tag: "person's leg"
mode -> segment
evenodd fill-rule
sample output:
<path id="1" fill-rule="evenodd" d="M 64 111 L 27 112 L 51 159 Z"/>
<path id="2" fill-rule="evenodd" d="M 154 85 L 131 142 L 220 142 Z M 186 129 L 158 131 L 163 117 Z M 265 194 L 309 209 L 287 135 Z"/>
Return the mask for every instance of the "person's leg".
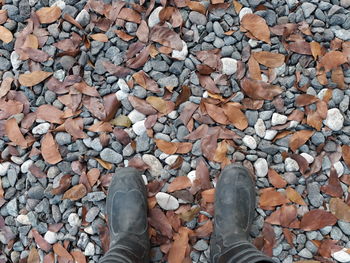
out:
<path id="1" fill-rule="evenodd" d="M 212 263 L 252 263 L 275 262 L 265 255 L 252 244 L 248 240 L 249 234 L 253 219 L 256 202 L 254 183 L 247 170 L 243 166 L 229 165 L 223 171 L 219 179 L 216 187 L 215 202 L 214 231 L 211 240 L 211 255 Z"/>
<path id="2" fill-rule="evenodd" d="M 147 206 L 147 198 L 146 189 L 140 172 L 133 168 L 119 168 L 113 177 L 107 194 L 106 211 L 108 219 L 108 224 L 110 232 L 110 249 L 100 260 L 100 262 L 107 263 L 143 263 L 148 262 L 150 246 L 148 237 Z"/>

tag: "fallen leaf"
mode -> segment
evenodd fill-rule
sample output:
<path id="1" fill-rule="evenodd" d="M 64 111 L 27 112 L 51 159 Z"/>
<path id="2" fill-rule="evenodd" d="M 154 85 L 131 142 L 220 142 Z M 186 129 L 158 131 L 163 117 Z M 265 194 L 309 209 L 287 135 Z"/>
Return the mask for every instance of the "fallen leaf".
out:
<path id="1" fill-rule="evenodd" d="M 51 192 L 54 195 L 58 195 L 62 194 L 71 186 L 72 176 L 73 175 L 65 174 L 60 178 L 59 185 L 58 187 L 52 189 Z"/>
<path id="2" fill-rule="evenodd" d="M 261 51 L 259 52 L 252 52 L 253 56 L 258 63 L 270 68 L 275 68 L 279 67 L 283 65 L 285 60 L 285 56 L 281 54 L 269 52 L 267 51 Z"/>
<path id="3" fill-rule="evenodd" d="M 289 145 L 290 149 L 294 152 L 301 146 L 305 144 L 315 132 L 316 131 L 308 130 L 302 130 L 295 132 L 291 137 L 289 143 Z"/>
<path id="4" fill-rule="evenodd" d="M 350 222 L 350 207 L 345 202 L 338 198 L 331 198 L 329 205 L 331 213 L 338 219 L 346 222 Z"/>
<path id="5" fill-rule="evenodd" d="M 177 176 L 170 184 L 168 187 L 167 192 L 172 193 L 172 192 L 180 190 L 185 189 L 191 186 L 192 184 L 190 180 L 187 176 Z"/>
<path id="6" fill-rule="evenodd" d="M 156 207 L 154 208 L 149 210 L 149 224 L 155 228 L 155 229 L 159 230 L 161 234 L 169 238 L 172 238 L 173 234 L 172 227 L 168 219 L 165 215 L 162 210 Z"/>
<path id="7" fill-rule="evenodd" d="M 268 171 L 268 179 L 269 181 L 274 187 L 279 188 L 284 188 L 287 184 L 287 183 L 282 177 L 282 176 L 277 173 L 274 169 L 270 168 Z"/>
<path id="8" fill-rule="evenodd" d="M 349 169 L 350 167 L 350 146 L 348 145 L 343 145 L 342 148 L 342 156 L 344 161 L 348 167 Z"/>
<path id="9" fill-rule="evenodd" d="M 259 206 L 262 207 L 276 206 L 288 203 L 288 199 L 281 193 L 272 188 L 266 188 L 262 190 L 261 193 L 259 200 Z"/>
<path id="10" fill-rule="evenodd" d="M 265 19 L 255 14 L 248 14 L 244 15 L 241 21 L 241 25 L 247 30 L 256 38 L 270 44 L 270 31 L 268 26 L 266 23 Z"/>
<path id="11" fill-rule="evenodd" d="M 10 31 L 6 28 L 4 26 L 0 26 L 0 40 L 7 44 L 9 43 L 13 40 L 13 36 L 11 31 Z"/>
<path id="12" fill-rule="evenodd" d="M 86 257 L 82 251 L 78 250 L 72 250 L 74 251 L 70 251 L 70 253 L 73 257 L 75 262 L 78 263 L 86 263 Z"/>
<path id="13" fill-rule="evenodd" d="M 193 11 L 196 11 L 200 13 L 205 14 L 207 9 L 206 8 L 201 2 L 193 1 L 186 1 L 187 6 Z"/>
<path id="14" fill-rule="evenodd" d="M 125 77 L 132 73 L 132 71 L 126 67 L 118 66 L 108 61 L 102 61 L 102 64 L 105 69 L 111 74 L 116 76 L 117 77 Z"/>
<path id="15" fill-rule="evenodd" d="M 224 140 L 224 141 L 219 142 L 215 151 L 215 153 L 213 159 L 216 162 L 223 163 L 223 165 L 227 165 L 230 164 L 230 161 L 227 156 L 228 147 L 228 143 Z"/>
<path id="16" fill-rule="evenodd" d="M 67 13 L 66 13 L 63 15 L 63 19 L 75 26 L 81 30 L 83 30 L 83 28 L 80 24 L 79 22 L 78 22 L 71 16 Z"/>
<path id="17" fill-rule="evenodd" d="M 44 104 L 44 105 L 39 106 L 36 111 L 36 118 L 42 120 L 48 121 L 49 122 L 58 124 L 62 124 L 63 122 L 62 118 L 64 113 L 60 110 L 53 106 L 48 104 Z"/>
<path id="18" fill-rule="evenodd" d="M 110 163 L 103 160 L 99 158 L 95 158 L 95 159 L 101 166 L 107 170 L 108 170 L 112 169 L 113 165 Z"/>
<path id="19" fill-rule="evenodd" d="M 248 126 L 248 121 L 246 115 L 241 111 L 239 107 L 232 103 L 227 103 L 223 105 L 223 108 L 224 112 L 230 123 L 234 125 L 237 129 L 241 130 L 245 130 Z"/>
<path id="20" fill-rule="evenodd" d="M 133 69 L 137 69 L 143 66 L 148 60 L 150 55 L 151 45 L 148 45 L 148 46 L 142 49 L 140 53 L 133 58 L 128 59 L 126 62 L 126 66 Z"/>
<path id="21" fill-rule="evenodd" d="M 336 86 L 341 89 L 345 89 L 345 79 L 343 70 L 341 66 L 338 67 L 332 70 L 332 73 L 331 78 L 334 83 L 338 85 Z"/>
<path id="22" fill-rule="evenodd" d="M 64 127 L 66 131 L 67 132 L 72 136 L 74 140 L 78 139 L 82 139 L 87 137 L 87 136 L 83 131 L 83 118 L 80 117 L 73 119 L 70 118 L 65 120 Z"/>
<path id="23" fill-rule="evenodd" d="M 120 19 L 127 20 L 125 21 L 133 22 L 139 24 L 140 24 L 141 20 L 141 14 L 136 11 L 130 8 L 122 8 L 119 13 L 117 17 Z"/>
<path id="24" fill-rule="evenodd" d="M 324 227 L 328 226 L 332 226 L 337 223 L 337 218 L 331 213 L 324 210 L 319 209 L 315 209 L 308 212 L 302 217 L 300 225 L 300 228 L 306 231 L 311 231 L 318 230 Z"/>
<path id="25" fill-rule="evenodd" d="M 305 202 L 297 191 L 290 187 L 289 186 L 286 190 L 286 195 L 289 200 L 300 205 L 306 205 L 306 203 Z"/>
<path id="26" fill-rule="evenodd" d="M 183 48 L 183 42 L 179 35 L 174 31 L 166 26 L 155 25 L 151 30 L 150 35 L 150 40 L 161 44 L 164 46 L 177 50 L 181 51 Z"/>
<path id="27" fill-rule="evenodd" d="M 154 108 L 161 113 L 166 114 L 168 110 L 167 108 L 167 104 L 165 100 L 164 100 L 160 97 L 152 96 L 150 96 L 146 98 L 146 101 Z"/>
<path id="28" fill-rule="evenodd" d="M 5 96 L 6 96 L 6 95 L 11 88 L 11 84 L 12 84 L 14 79 L 10 77 L 8 77 L 2 80 L 4 81 L 1 82 L 0 89 L 0 99 Z"/>
<path id="29" fill-rule="evenodd" d="M 38 252 L 36 248 L 34 247 L 33 246 L 30 250 L 27 260 L 27 263 L 40 263 L 40 257 Z"/>
<path id="30" fill-rule="evenodd" d="M 289 50 L 296 53 L 306 55 L 312 55 L 311 47 L 309 42 L 302 40 L 297 40 L 297 41 L 289 43 L 288 46 Z"/>
<path id="31" fill-rule="evenodd" d="M 347 62 L 347 58 L 346 57 L 342 52 L 338 51 L 331 51 L 327 53 L 320 59 L 320 63 L 324 68 L 326 72 L 327 72 L 338 67 L 343 64 Z"/>
<path id="32" fill-rule="evenodd" d="M 4 24 L 7 20 L 8 19 L 8 15 L 7 10 L 0 10 L 0 24 Z"/>
<path id="33" fill-rule="evenodd" d="M 318 42 L 312 41 L 310 44 L 311 51 L 313 56 L 316 61 L 317 59 L 318 58 L 322 56 L 322 48 L 320 44 Z"/>
<path id="34" fill-rule="evenodd" d="M 298 96 L 297 97 L 295 101 L 295 102 L 298 107 L 301 107 L 309 105 L 314 103 L 318 101 L 318 98 L 316 96 L 308 94 L 302 94 Z"/>
<path id="35" fill-rule="evenodd" d="M 216 85 L 214 81 L 210 76 L 197 74 L 197 75 L 199 79 L 200 85 L 209 92 L 212 93 L 219 93 L 221 92 L 217 86 Z"/>
<path id="36" fill-rule="evenodd" d="M 262 80 L 261 75 L 260 65 L 259 64 L 254 57 L 255 56 L 250 56 L 249 60 L 247 64 L 248 66 L 249 78 L 256 80 Z"/>
<path id="37" fill-rule="evenodd" d="M 194 235 L 199 238 L 207 238 L 212 234 L 213 230 L 213 224 L 211 220 L 207 220 L 206 223 L 205 223 L 199 227 L 195 229 Z"/>
<path id="38" fill-rule="evenodd" d="M 328 184 L 326 185 L 321 186 L 321 191 L 333 197 L 337 197 L 340 198 L 343 196 L 343 192 L 340 181 L 339 180 L 337 171 L 332 166 L 330 173 Z M 350 210 L 349 211 L 350 213 Z"/>
<path id="39" fill-rule="evenodd" d="M 108 122 L 99 121 L 101 122 L 97 122 L 93 124 L 93 125 L 88 128 L 89 131 L 96 132 L 112 132 L 113 130 L 113 129 L 112 125 Z"/>
<path id="40" fill-rule="evenodd" d="M 130 95 L 129 94 L 128 99 L 129 101 L 133 107 L 134 108 L 138 111 L 146 115 L 152 115 L 157 114 L 157 110 L 150 105 L 146 100 L 143 100 L 134 96 Z"/>
<path id="41" fill-rule="evenodd" d="M 61 161 L 62 159 L 61 155 L 58 149 L 58 145 L 56 143 L 51 133 L 48 133 L 44 135 L 41 141 L 41 153 L 45 161 L 50 164 L 55 164 Z"/>
<path id="42" fill-rule="evenodd" d="M 33 175 L 38 178 L 44 178 L 46 177 L 46 173 L 43 172 L 39 167 L 34 164 L 32 164 L 29 168 L 29 172 Z"/>
<path id="43" fill-rule="evenodd" d="M 132 124 L 132 123 L 128 116 L 122 115 L 118 115 L 116 118 L 110 121 L 111 124 L 116 126 L 127 127 L 127 128 L 131 126 Z"/>
<path id="44" fill-rule="evenodd" d="M 32 71 L 34 72 L 24 74 L 20 74 L 18 80 L 22 86 L 32 87 L 40 83 L 53 74 L 52 72 L 38 71 Z"/>
<path id="45" fill-rule="evenodd" d="M 103 42 L 108 42 L 108 38 L 106 34 L 102 33 L 98 33 L 90 35 L 91 38 L 96 41 Z"/>
<path id="46" fill-rule="evenodd" d="M 171 6 L 165 6 L 167 7 L 163 7 L 163 8 L 159 13 L 159 17 L 161 22 L 169 21 L 174 28 L 179 27 L 183 24 L 183 19 L 179 9 L 176 8 Z"/>
<path id="47" fill-rule="evenodd" d="M 99 232 L 99 236 L 101 243 L 102 248 L 105 254 L 109 249 L 110 245 L 110 237 L 109 228 L 105 225 L 100 225 L 98 228 Z"/>
<path id="48" fill-rule="evenodd" d="M 17 145 L 23 147 L 21 148 L 26 148 L 28 145 L 28 143 L 21 132 L 15 118 L 11 118 L 5 122 L 5 133 L 10 140 Z"/>
<path id="49" fill-rule="evenodd" d="M 39 233 L 36 229 L 32 229 L 31 231 L 34 238 L 35 242 L 39 247 L 41 249 L 46 252 L 48 252 L 50 251 L 52 247 Z"/>
<path id="50" fill-rule="evenodd" d="M 117 128 L 117 127 L 113 129 L 113 133 L 118 141 L 122 143 L 124 145 L 126 145 L 130 143 L 131 141 L 130 137 L 127 132 L 120 128 Z"/>
<path id="51" fill-rule="evenodd" d="M 176 107 L 187 101 L 188 101 L 188 100 L 191 95 L 191 89 L 187 86 L 183 86 L 181 91 L 179 95 L 176 99 L 175 105 Z M 1 99 L 1 95 L 0 97 Z"/>
<path id="52" fill-rule="evenodd" d="M 80 199 L 84 197 L 87 193 L 86 186 L 85 188 L 84 184 L 79 184 L 74 186 L 65 192 L 62 198 L 63 199 L 69 199 L 73 201 L 79 200 Z"/>
<path id="53" fill-rule="evenodd" d="M 156 81 L 155 81 L 151 78 L 150 78 L 148 74 L 147 74 L 142 70 L 132 75 L 133 78 L 137 84 L 138 84 L 145 89 L 155 93 L 159 93 L 161 91 Z"/>
<path id="54" fill-rule="evenodd" d="M 276 96 L 282 93 L 284 91 L 280 87 L 275 85 L 271 85 L 265 82 L 261 81 L 244 78 L 241 82 L 241 87 L 243 90 L 243 92 L 251 98 L 255 100 L 271 100 Z"/>
<path id="55" fill-rule="evenodd" d="M 286 228 L 282 228 L 284 229 L 282 231 L 285 238 L 285 239 L 291 247 L 295 247 L 294 246 L 293 238 L 294 236 L 290 230 Z"/>
<path id="56" fill-rule="evenodd" d="M 188 245 L 189 239 L 189 233 L 193 231 L 185 227 L 180 227 L 179 231 L 178 233 L 174 235 L 174 241 L 171 246 L 169 251 L 168 258 L 168 262 L 171 263 L 183 263 Z"/>
<path id="57" fill-rule="evenodd" d="M 36 14 L 41 24 L 46 24 L 53 23 L 57 21 L 61 15 L 61 9 L 57 6 L 53 6 L 51 7 L 44 7 L 36 11 Z"/>
<path id="58" fill-rule="evenodd" d="M 53 246 L 53 250 L 56 255 L 58 255 L 58 256 L 63 258 L 69 262 L 69 261 L 72 262 L 74 261 L 73 258 L 65 248 L 59 243 L 55 243 Z"/>
<path id="59" fill-rule="evenodd" d="M 115 30 L 115 34 L 116 33 L 118 37 L 127 42 L 135 38 L 135 37 L 128 34 L 122 30 Z M 108 41 L 107 39 L 106 43 Z M 147 42 L 146 40 L 145 42 Z"/>
<path id="60" fill-rule="evenodd" d="M 156 144 L 159 149 L 163 152 L 170 155 L 176 153 L 177 149 L 177 144 L 172 142 L 168 142 L 164 140 L 160 139 L 155 139 Z"/>
<path id="61" fill-rule="evenodd" d="M 233 4 L 235 12 L 238 14 L 239 14 L 239 13 L 243 7 L 243 5 L 242 4 L 235 0 L 233 0 Z"/>
<path id="62" fill-rule="evenodd" d="M 185 154 L 189 153 L 192 149 L 192 143 L 188 142 L 176 142 L 177 148 L 176 153 L 181 154 Z"/>
<path id="63" fill-rule="evenodd" d="M 214 121 L 219 123 L 220 124 L 227 125 L 228 123 L 228 119 L 223 109 L 215 105 L 208 103 L 204 103 L 205 107 L 206 110 L 208 114 Z"/>
<path id="64" fill-rule="evenodd" d="M 142 20 L 136 32 L 136 36 L 138 37 L 139 41 L 146 43 L 148 42 L 149 34 L 149 28 L 146 21 L 144 20 Z"/>
<path id="65" fill-rule="evenodd" d="M 198 179 L 202 190 L 211 189 L 212 187 L 209 175 L 209 171 L 207 166 L 203 158 L 199 158 L 197 161 L 196 170 L 196 179 Z"/>

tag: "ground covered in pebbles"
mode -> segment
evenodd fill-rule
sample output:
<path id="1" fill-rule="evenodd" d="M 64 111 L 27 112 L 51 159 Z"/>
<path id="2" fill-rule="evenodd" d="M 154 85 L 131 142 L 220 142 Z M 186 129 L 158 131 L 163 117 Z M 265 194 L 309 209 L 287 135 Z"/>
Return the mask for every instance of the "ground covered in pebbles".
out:
<path id="1" fill-rule="evenodd" d="M 277 262 L 350 262 L 350 199 L 348 195 L 350 158 L 349 84 L 350 80 L 350 0 L 344 0 L 242 0 L 238 1 L 142 0 L 136 2 L 83 0 L 1 0 L 0 21 L 0 152 L 0 262 L 80 262 L 97 262 L 109 245 L 104 205 L 111 176 L 117 167 L 132 166 L 141 170 L 149 191 L 149 215 L 152 262 L 209 262 L 209 246 L 213 225 L 215 183 L 222 168 L 233 162 L 240 163 L 249 169 L 256 180 L 258 207 L 251 235 L 254 244 Z"/>

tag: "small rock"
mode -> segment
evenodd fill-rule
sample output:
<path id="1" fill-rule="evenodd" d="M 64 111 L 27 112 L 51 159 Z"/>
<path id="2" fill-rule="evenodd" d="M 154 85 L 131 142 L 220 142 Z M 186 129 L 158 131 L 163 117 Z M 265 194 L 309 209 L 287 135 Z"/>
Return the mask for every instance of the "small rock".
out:
<path id="1" fill-rule="evenodd" d="M 322 206 L 324 199 L 320 192 L 320 187 L 318 183 L 317 182 L 313 182 L 308 184 L 307 185 L 308 198 L 309 200 L 311 205 L 315 207 L 319 207 Z"/>
<path id="2" fill-rule="evenodd" d="M 201 25 L 206 25 L 207 21 L 207 20 L 206 16 L 198 12 L 194 11 L 192 11 L 191 13 L 190 11 L 189 17 L 189 21 L 190 19 L 191 23 Z"/>
<path id="3" fill-rule="evenodd" d="M 237 60 L 232 58 L 223 58 L 221 59 L 222 65 L 222 72 L 227 75 L 231 75 L 235 73 L 237 70 Z"/>
<path id="4" fill-rule="evenodd" d="M 331 254 L 332 257 L 339 262 L 346 263 L 346 262 L 350 262 L 350 254 L 346 252 L 347 250 L 348 249 L 344 248 L 342 250 L 335 252 Z"/>
<path id="5" fill-rule="evenodd" d="M 117 99 L 120 101 L 124 100 L 128 98 L 129 94 L 127 93 L 122 90 L 118 90 L 115 94 L 116 94 Z"/>
<path id="6" fill-rule="evenodd" d="M 51 231 L 47 231 L 44 236 L 44 239 L 50 244 L 55 244 L 57 241 L 57 233 Z"/>
<path id="7" fill-rule="evenodd" d="M 245 135 L 243 139 L 242 140 L 244 144 L 248 147 L 253 150 L 256 149 L 257 145 L 256 141 L 255 141 L 254 137 L 253 137 L 249 135 Z"/>
<path id="8" fill-rule="evenodd" d="M 190 180 L 192 183 L 197 179 L 196 175 L 196 171 L 194 170 L 190 172 L 187 174 L 187 176 Z"/>
<path id="9" fill-rule="evenodd" d="M 175 210 L 179 207 L 179 203 L 177 199 L 174 197 L 166 193 L 162 192 L 158 192 L 155 197 L 156 197 L 157 202 L 160 207 L 165 210 Z"/>
<path id="10" fill-rule="evenodd" d="M 71 213 L 68 218 L 68 222 L 70 226 L 75 227 L 80 227 L 81 223 L 81 219 L 80 219 L 78 214 L 74 213 Z"/>
<path id="11" fill-rule="evenodd" d="M 252 14 L 252 12 L 253 14 L 252 9 L 245 7 L 241 9 L 239 13 L 239 17 L 240 21 L 241 21 L 243 17 L 247 14 Z"/>
<path id="12" fill-rule="evenodd" d="M 202 239 L 200 240 L 192 247 L 198 251 L 203 251 L 207 250 L 209 246 L 208 247 L 208 243 L 204 240 Z"/>
<path id="13" fill-rule="evenodd" d="M 109 148 L 106 148 L 102 150 L 100 154 L 101 159 L 107 162 L 117 164 L 122 162 L 123 160 L 123 159 L 122 155 Z"/>
<path id="14" fill-rule="evenodd" d="M 350 0 L 340 0 L 340 5 L 345 8 L 349 8 L 350 6 Z"/>
<path id="15" fill-rule="evenodd" d="M 266 160 L 262 158 L 258 158 L 255 162 L 254 164 L 255 172 L 258 178 L 259 177 L 265 177 L 267 175 L 268 171 L 268 165 Z"/>
<path id="16" fill-rule="evenodd" d="M 90 20 L 90 15 L 87 10 L 83 9 L 76 17 L 75 20 L 83 27 L 87 26 L 89 24 Z"/>
<path id="17" fill-rule="evenodd" d="M 128 115 L 129 118 L 132 123 L 135 124 L 136 122 L 144 120 L 147 117 L 144 114 L 134 109 L 134 110 L 131 111 Z"/>
<path id="18" fill-rule="evenodd" d="M 146 132 L 145 121 L 146 120 L 143 120 L 139 121 L 133 124 L 132 128 L 136 135 L 140 135 L 139 136 Z"/>
<path id="19" fill-rule="evenodd" d="M 313 256 L 311 252 L 306 248 L 302 249 L 298 254 L 300 256 L 304 258 L 310 259 L 314 257 Z"/>
<path id="20" fill-rule="evenodd" d="M 277 113 L 273 113 L 271 123 L 272 126 L 281 125 L 286 123 L 288 118 L 287 116 Z"/>
<path id="21" fill-rule="evenodd" d="M 339 110 L 340 109 L 334 108 L 330 109 L 329 109 L 327 113 L 327 117 L 326 120 L 323 121 L 326 126 L 327 126 L 334 131 L 338 131 L 342 129 L 344 121 L 344 117 Z"/>
<path id="22" fill-rule="evenodd" d="M 38 185 L 32 186 L 28 191 L 28 197 L 32 199 L 41 200 L 44 196 L 45 195 L 44 192 L 45 189 L 39 184 Z"/>
<path id="23" fill-rule="evenodd" d="M 299 166 L 297 162 L 293 159 L 289 157 L 288 156 L 285 160 L 285 168 L 286 172 L 292 172 L 299 171 Z"/>
<path id="24" fill-rule="evenodd" d="M 169 87 L 167 88 L 172 87 L 177 87 L 179 83 L 178 78 L 174 75 L 170 75 L 170 76 L 163 78 L 162 78 L 158 80 L 158 83 L 162 88 Z"/>
<path id="25" fill-rule="evenodd" d="M 338 29 L 334 31 L 334 33 L 336 36 L 338 38 L 345 41 L 349 41 L 350 39 L 350 31 L 345 29 Z"/>
<path id="26" fill-rule="evenodd" d="M 301 153 L 300 155 L 306 159 L 306 160 L 309 164 L 313 163 L 314 159 L 314 157 L 307 153 Z"/>
<path id="27" fill-rule="evenodd" d="M 188 54 L 188 49 L 187 45 L 185 41 L 182 41 L 183 45 L 183 48 L 179 51 L 180 50 L 175 50 L 175 48 L 172 52 L 172 57 L 179 60 L 185 60 Z"/>
<path id="28" fill-rule="evenodd" d="M 122 91 L 126 92 L 130 92 L 130 89 L 128 85 L 125 80 L 120 78 L 117 83 L 117 85 Z"/>
<path id="29" fill-rule="evenodd" d="M 12 199 L 7 203 L 6 208 L 9 215 L 17 217 L 16 216 L 18 215 L 18 211 L 17 200 L 18 199 L 14 198 Z"/>
<path id="30" fill-rule="evenodd" d="M 316 10 L 317 6 L 311 3 L 307 2 L 306 2 L 302 4 L 301 7 L 303 11 L 305 18 L 307 18 Z"/>
<path id="31" fill-rule="evenodd" d="M 4 57 L 0 57 L 0 70 L 3 71 L 7 71 L 11 68 L 11 64 L 9 60 L 8 60 Z"/>
<path id="32" fill-rule="evenodd" d="M 334 162 L 333 166 L 335 169 L 338 175 L 338 177 L 341 177 L 344 173 L 344 167 L 342 163 L 340 162 L 342 161 L 339 161 L 335 163 Z"/>
<path id="33" fill-rule="evenodd" d="M 100 209 L 97 207 L 93 207 L 89 209 L 87 213 L 85 218 L 86 222 L 91 223 L 96 217 L 99 213 Z"/>
<path id="34" fill-rule="evenodd" d="M 177 155 L 172 155 L 168 156 L 165 160 L 165 162 L 167 165 L 171 165 L 174 164 L 179 156 Z"/>
<path id="35" fill-rule="evenodd" d="M 160 20 L 159 15 L 160 11 L 164 8 L 160 6 L 153 10 L 153 11 L 150 15 L 148 19 L 148 25 L 151 29 L 153 27 L 160 22 Z"/>
<path id="36" fill-rule="evenodd" d="M 10 59 L 12 67 L 15 70 L 17 70 L 23 62 L 23 61 L 18 58 L 20 57 L 14 50 L 11 54 Z"/>
<path id="37" fill-rule="evenodd" d="M 142 160 L 150 167 L 149 171 L 150 173 L 153 177 L 157 177 L 161 175 L 163 171 L 163 167 L 160 161 L 153 155 L 148 154 L 144 154 L 142 157 Z"/>
<path id="38" fill-rule="evenodd" d="M 6 175 L 9 168 L 11 164 L 10 162 L 2 162 L 4 163 L 0 163 L 0 176 L 2 176 Z"/>
<path id="39" fill-rule="evenodd" d="M 32 129 L 32 133 L 35 134 L 40 134 L 38 135 L 46 134 L 48 131 L 50 127 L 50 124 L 48 123 L 43 123 L 41 124 L 40 124 L 36 126 Z"/>
<path id="40" fill-rule="evenodd" d="M 87 256 L 94 256 L 95 254 L 95 247 L 93 243 L 91 242 L 89 242 L 86 247 L 84 251 L 84 255 Z"/>
<path id="41" fill-rule="evenodd" d="M 266 128 L 265 124 L 263 120 L 259 118 L 255 124 L 254 127 L 256 133 L 259 137 L 264 138 L 264 137 L 266 133 Z"/>
<path id="42" fill-rule="evenodd" d="M 29 169 L 34 162 L 32 161 L 34 160 L 29 160 L 31 159 L 27 160 L 21 165 L 21 173 L 26 174 L 24 173 L 28 173 Z"/>
<path id="43" fill-rule="evenodd" d="M 18 222 L 24 225 L 31 225 L 31 223 L 28 217 L 28 215 L 18 215 L 16 219 Z"/>

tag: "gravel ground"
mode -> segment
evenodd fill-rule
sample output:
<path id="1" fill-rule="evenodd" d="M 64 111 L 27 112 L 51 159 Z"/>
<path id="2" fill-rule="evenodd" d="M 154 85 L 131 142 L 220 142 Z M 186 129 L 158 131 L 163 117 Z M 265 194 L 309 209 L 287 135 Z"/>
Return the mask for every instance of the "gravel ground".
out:
<path id="1" fill-rule="evenodd" d="M 350 0 L 271 0 L 209 1 L 169 1 L 168 15 L 161 12 L 164 1 L 142 1 L 142 5 L 122 5 L 116 1 L 104 0 L 105 4 L 83 0 L 3 0 L 1 5 L 0 58 L 0 152 L 0 262 L 40 262 L 52 262 L 55 255 L 61 262 L 74 259 L 79 262 L 97 262 L 108 245 L 105 212 L 105 200 L 110 178 L 116 168 L 131 165 L 144 171 L 144 180 L 148 182 L 152 249 L 152 262 L 191 262 L 209 262 L 209 244 L 213 211 L 212 198 L 216 180 L 222 168 L 230 162 L 241 163 L 254 173 L 260 198 L 251 235 L 256 245 L 278 262 L 289 263 L 301 260 L 320 260 L 315 262 L 350 262 L 350 255 L 345 248 L 350 248 L 350 212 L 348 195 L 350 154 L 348 147 L 350 140 L 349 100 L 350 66 Z M 177 235 L 185 235 L 186 244 L 177 244 L 183 248 L 179 253 L 173 245 Z M 331 200 L 338 200 L 342 204 L 333 209 Z M 39 70 L 40 76 L 24 75 Z"/>

